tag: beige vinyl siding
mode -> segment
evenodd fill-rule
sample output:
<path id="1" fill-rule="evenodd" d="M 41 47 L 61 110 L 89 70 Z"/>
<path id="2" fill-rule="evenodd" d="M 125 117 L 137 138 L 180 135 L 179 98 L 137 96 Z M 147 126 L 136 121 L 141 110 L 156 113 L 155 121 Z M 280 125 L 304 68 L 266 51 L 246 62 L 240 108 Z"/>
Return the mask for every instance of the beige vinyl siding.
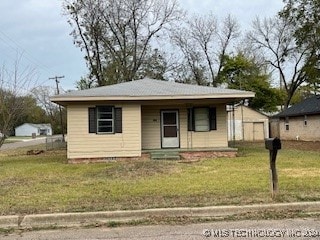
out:
<path id="1" fill-rule="evenodd" d="M 242 120 L 242 117 L 244 121 L 254 121 L 252 120 L 259 121 L 263 121 L 269 118 L 263 114 L 260 113 L 248 107 L 239 105 L 241 106 L 238 106 L 235 111 L 235 119 L 238 120 Z M 243 112 L 243 117 L 242 115 Z"/>
<path id="2" fill-rule="evenodd" d="M 279 121 L 280 137 L 283 140 L 295 140 L 298 138 L 299 140 L 310 141 L 320 141 L 320 115 L 310 115 L 312 116 L 307 116 L 307 124 L 305 127 L 304 122 L 305 119 L 304 116 L 296 117 L 289 117 L 289 130 L 286 130 L 285 125 L 285 119 L 282 119 Z"/>
<path id="3" fill-rule="evenodd" d="M 217 107 L 216 105 L 217 130 L 212 130 L 208 132 L 187 132 L 188 136 L 188 138 L 187 145 L 181 147 L 186 148 L 207 148 L 224 147 L 228 147 L 227 132 L 227 114 L 225 109 L 226 109 L 225 105 L 218 105 Z M 185 122 L 183 123 L 186 127 L 187 130 L 187 118 L 185 118 Z"/>
<path id="4" fill-rule="evenodd" d="M 180 143 L 181 145 L 181 141 L 186 141 L 186 134 L 183 132 L 186 132 L 186 125 L 180 124 L 186 121 L 187 112 L 186 108 L 181 108 L 181 106 L 155 106 L 142 106 L 142 149 L 161 149 L 161 110 L 179 110 L 180 128 L 179 126 Z M 182 121 L 184 117 L 185 121 Z"/>
<path id="5" fill-rule="evenodd" d="M 228 128 L 229 126 L 228 134 L 229 140 L 233 140 L 233 136 L 235 133 L 235 140 L 256 141 L 264 140 L 264 138 L 268 137 L 269 133 L 269 120 L 267 116 L 256 111 L 248 107 L 239 105 L 236 108 L 234 112 L 234 117 L 235 121 L 233 123 L 233 114 L 231 110 L 228 114 Z M 232 125 L 235 124 L 235 126 Z"/>
<path id="6" fill-rule="evenodd" d="M 129 104 L 115 105 L 113 106 L 122 108 L 122 133 L 110 134 L 102 134 L 88 133 L 88 107 L 93 107 L 96 105 L 80 104 L 75 105 L 70 105 L 67 107 L 68 119 L 68 159 L 81 158 L 101 158 L 124 157 L 130 157 L 141 156 L 141 109 L 140 105 Z"/>
<path id="7" fill-rule="evenodd" d="M 206 132 L 193 132 L 187 130 L 187 109 L 186 105 L 172 105 L 167 107 L 165 106 L 142 106 L 142 149 L 161 149 L 161 125 L 160 114 L 161 110 L 179 110 L 179 118 L 180 122 L 179 127 L 180 144 L 180 148 L 203 148 L 226 147 L 228 146 L 227 135 L 227 116 L 224 103 L 216 106 L 217 110 L 217 130 Z"/>
<path id="8" fill-rule="evenodd" d="M 161 107 L 157 106 L 142 106 L 142 149 L 156 149 L 161 148 L 160 123 L 161 122 L 160 117 L 160 111 Z"/>

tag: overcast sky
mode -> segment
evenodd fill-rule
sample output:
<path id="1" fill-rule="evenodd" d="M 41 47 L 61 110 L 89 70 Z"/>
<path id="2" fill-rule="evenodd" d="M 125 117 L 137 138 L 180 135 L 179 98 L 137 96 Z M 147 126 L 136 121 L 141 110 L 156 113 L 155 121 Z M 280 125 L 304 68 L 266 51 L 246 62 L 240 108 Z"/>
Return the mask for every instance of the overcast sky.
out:
<path id="1" fill-rule="evenodd" d="M 66 76 L 61 81 L 61 85 L 63 89 L 74 89 L 74 83 L 87 73 L 86 65 L 82 54 L 78 48 L 73 45 L 73 38 L 69 35 L 71 29 L 67 22 L 66 17 L 62 15 L 62 0 L 0 0 L 0 64 L 10 68 L 17 57 L 21 57 L 20 66 L 24 68 L 28 67 L 36 69 L 37 73 L 36 77 L 39 84 L 54 86 L 53 80 L 49 80 L 50 77 L 59 76 Z M 219 18 L 222 18 L 228 14 L 230 14 L 237 18 L 243 31 L 248 29 L 252 20 L 255 16 L 266 17 L 271 17 L 277 13 L 283 6 L 282 0 L 179 0 L 181 6 L 189 12 L 204 13 L 211 11 Z"/>

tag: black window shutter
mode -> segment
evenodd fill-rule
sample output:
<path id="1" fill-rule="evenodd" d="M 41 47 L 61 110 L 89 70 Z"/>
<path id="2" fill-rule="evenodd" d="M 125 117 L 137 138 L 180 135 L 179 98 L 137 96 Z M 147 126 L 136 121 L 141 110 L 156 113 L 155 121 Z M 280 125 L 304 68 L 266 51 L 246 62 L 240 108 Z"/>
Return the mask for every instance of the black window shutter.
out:
<path id="1" fill-rule="evenodd" d="M 96 108 L 92 107 L 88 109 L 89 123 L 89 133 L 96 133 L 97 131 L 97 125 L 96 112 Z"/>
<path id="2" fill-rule="evenodd" d="M 216 112 L 216 108 L 212 108 L 214 107 L 210 108 L 209 109 L 209 114 L 210 126 L 210 130 L 217 130 L 217 123 Z"/>
<path id="3" fill-rule="evenodd" d="M 115 131 L 113 132 L 118 133 L 122 133 L 122 108 L 114 108 L 114 111 L 115 117 L 114 117 Z"/>
<path id="4" fill-rule="evenodd" d="M 188 119 L 188 131 L 194 131 L 195 129 L 195 123 L 194 116 L 194 112 L 193 108 L 189 108 L 187 109 Z"/>

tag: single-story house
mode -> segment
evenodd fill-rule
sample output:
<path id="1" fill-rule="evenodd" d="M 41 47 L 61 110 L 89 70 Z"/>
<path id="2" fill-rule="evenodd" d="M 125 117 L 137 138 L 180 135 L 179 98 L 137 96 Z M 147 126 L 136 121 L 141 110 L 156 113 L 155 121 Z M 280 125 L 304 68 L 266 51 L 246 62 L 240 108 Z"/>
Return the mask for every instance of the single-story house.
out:
<path id="1" fill-rule="evenodd" d="M 241 99 L 254 97 L 254 93 L 251 92 L 185 84 L 168 81 L 164 81 L 145 78 L 146 79 L 138 80 L 90 89 L 70 92 L 52 97 L 51 100 L 56 103 L 67 107 L 68 148 L 67 153 L 68 159 L 80 160 L 85 159 L 111 159 L 128 157 L 130 158 L 141 157 L 143 150 L 172 149 L 201 149 L 228 148 L 227 127 L 227 118 L 226 105 Z"/>
<path id="2" fill-rule="evenodd" d="M 15 128 L 15 136 L 31 136 L 36 135 L 34 136 L 45 135 L 52 135 L 52 129 L 51 124 L 37 124 L 29 123 L 25 123 Z"/>
<path id="3" fill-rule="evenodd" d="M 308 98 L 299 103 L 292 106 L 281 112 L 273 117 L 274 121 L 278 123 L 278 128 L 279 134 L 275 133 L 272 135 L 280 135 L 281 140 L 293 140 L 316 141 L 320 141 L 320 96 L 315 96 Z"/>
<path id="4" fill-rule="evenodd" d="M 262 113 L 249 107 L 242 104 L 231 106 L 227 106 L 228 116 L 228 141 L 234 140 L 255 141 L 261 141 L 269 137 L 269 117 Z"/>

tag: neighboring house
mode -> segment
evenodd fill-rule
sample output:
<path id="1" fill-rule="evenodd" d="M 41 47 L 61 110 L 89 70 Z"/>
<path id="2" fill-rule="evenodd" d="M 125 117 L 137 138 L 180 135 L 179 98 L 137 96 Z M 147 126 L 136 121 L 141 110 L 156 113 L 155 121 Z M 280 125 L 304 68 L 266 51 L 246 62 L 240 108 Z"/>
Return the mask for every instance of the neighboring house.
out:
<path id="1" fill-rule="evenodd" d="M 15 136 L 32 136 L 35 134 L 36 136 L 43 135 L 52 135 L 52 129 L 51 124 L 37 124 L 29 123 L 25 123 L 15 128 Z"/>
<path id="2" fill-rule="evenodd" d="M 128 157 L 141 157 L 142 150 L 163 149 L 194 149 L 198 148 L 207 149 L 228 147 L 227 130 L 227 121 L 226 104 L 255 96 L 253 92 L 224 89 L 149 79 L 143 79 L 113 85 L 78 91 L 71 92 L 61 95 L 54 96 L 51 101 L 67 107 L 68 143 L 67 159 L 104 158 L 110 159 Z"/>
<path id="3" fill-rule="evenodd" d="M 228 141 L 234 140 L 255 141 L 260 141 L 265 139 L 269 137 L 269 117 L 249 107 L 242 105 L 238 105 L 234 106 L 227 106 L 228 116 Z"/>
<path id="4" fill-rule="evenodd" d="M 273 135 L 275 136 L 279 135 L 282 140 L 293 140 L 316 141 L 320 141 L 320 96 L 313 96 L 299 103 L 294 105 L 273 117 L 273 122 L 278 124 L 278 132 L 274 131 Z"/>

